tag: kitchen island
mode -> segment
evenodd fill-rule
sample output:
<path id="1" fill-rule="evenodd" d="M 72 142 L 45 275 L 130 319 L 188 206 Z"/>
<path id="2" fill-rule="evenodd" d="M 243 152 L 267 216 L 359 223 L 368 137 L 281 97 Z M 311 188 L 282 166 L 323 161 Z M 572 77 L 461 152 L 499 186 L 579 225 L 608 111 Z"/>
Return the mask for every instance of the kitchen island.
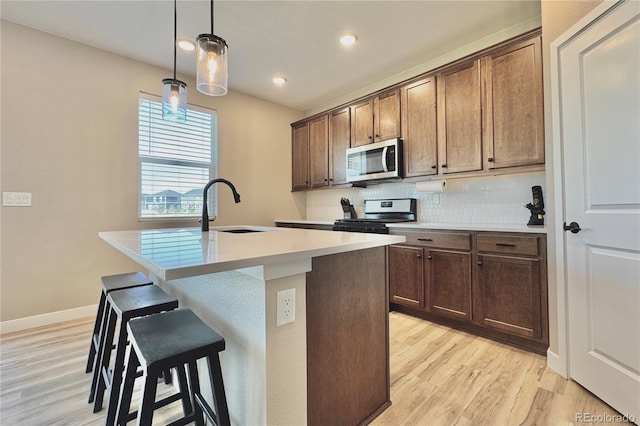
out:
<path id="1" fill-rule="evenodd" d="M 150 278 L 158 285 L 179 299 L 180 307 L 188 307 L 226 339 L 226 350 L 220 355 L 232 424 L 247 425 L 361 424 L 370 421 L 390 404 L 389 389 L 386 245 L 404 242 L 404 236 L 395 236 L 298 229 L 241 226 L 237 227 L 215 227 L 204 233 L 197 228 L 102 232 L 101 238 L 148 270 Z M 276 325 L 278 291 L 295 289 L 295 321 L 280 326 Z"/>

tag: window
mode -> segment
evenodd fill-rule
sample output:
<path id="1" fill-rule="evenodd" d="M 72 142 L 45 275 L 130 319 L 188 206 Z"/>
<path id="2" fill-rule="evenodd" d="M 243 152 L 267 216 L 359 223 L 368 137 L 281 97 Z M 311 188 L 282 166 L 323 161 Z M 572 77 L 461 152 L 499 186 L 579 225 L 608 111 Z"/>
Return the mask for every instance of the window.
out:
<path id="1" fill-rule="evenodd" d="M 160 98 L 151 95 L 141 94 L 139 100 L 139 200 L 138 217 L 143 220 L 154 219 L 174 219 L 199 217 L 202 209 L 202 191 L 207 182 L 215 175 L 217 159 L 217 116 L 215 111 L 188 105 L 187 123 L 176 123 L 163 120 Z M 211 217 L 216 214 L 215 194 L 212 190 L 209 209 Z"/>

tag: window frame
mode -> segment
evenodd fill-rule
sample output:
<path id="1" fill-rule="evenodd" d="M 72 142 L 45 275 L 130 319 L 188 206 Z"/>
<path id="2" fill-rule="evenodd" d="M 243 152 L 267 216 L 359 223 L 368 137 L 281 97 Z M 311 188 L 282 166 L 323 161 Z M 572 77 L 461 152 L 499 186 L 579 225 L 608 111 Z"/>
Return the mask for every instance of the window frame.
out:
<path id="1" fill-rule="evenodd" d="M 211 158 L 209 163 L 179 159 L 162 158 L 145 156 L 140 154 L 140 100 L 155 102 L 161 104 L 162 97 L 144 92 L 139 92 L 137 108 L 138 115 L 137 124 L 137 163 L 138 172 L 137 195 L 137 214 L 138 222 L 186 222 L 200 219 L 201 213 L 197 213 L 192 215 L 167 215 L 148 217 L 142 217 L 143 194 L 142 187 L 142 171 L 143 163 L 152 164 L 157 164 L 173 166 L 193 166 L 197 167 L 208 168 L 209 172 L 209 180 L 213 179 L 217 177 L 218 165 L 218 133 L 217 110 L 201 106 L 187 103 L 187 117 L 190 111 L 196 111 L 202 113 L 212 115 L 211 144 Z M 209 190 L 208 203 L 209 217 L 216 217 L 218 211 L 217 204 L 217 188 L 214 187 Z"/>

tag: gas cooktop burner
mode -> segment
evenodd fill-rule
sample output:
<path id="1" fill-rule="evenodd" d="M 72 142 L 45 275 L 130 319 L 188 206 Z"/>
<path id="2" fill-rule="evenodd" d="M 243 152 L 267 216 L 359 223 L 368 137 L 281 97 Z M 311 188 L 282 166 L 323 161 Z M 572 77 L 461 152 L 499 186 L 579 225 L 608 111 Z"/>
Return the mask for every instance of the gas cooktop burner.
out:
<path id="1" fill-rule="evenodd" d="M 389 234 L 389 230 L 386 225 L 388 223 L 394 223 L 416 221 L 416 199 L 386 199 L 384 200 L 365 200 L 364 205 L 364 218 L 356 219 L 349 218 L 336 220 L 334 224 L 333 230 L 338 231 Z"/>

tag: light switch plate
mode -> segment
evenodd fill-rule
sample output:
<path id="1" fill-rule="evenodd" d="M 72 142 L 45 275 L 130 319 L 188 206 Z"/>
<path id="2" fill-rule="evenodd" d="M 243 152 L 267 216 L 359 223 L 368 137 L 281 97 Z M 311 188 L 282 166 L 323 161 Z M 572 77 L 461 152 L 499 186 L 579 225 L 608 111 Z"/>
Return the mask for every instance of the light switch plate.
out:
<path id="1" fill-rule="evenodd" d="M 3 206 L 14 207 L 26 207 L 32 205 L 32 194 L 29 192 L 3 192 Z"/>

